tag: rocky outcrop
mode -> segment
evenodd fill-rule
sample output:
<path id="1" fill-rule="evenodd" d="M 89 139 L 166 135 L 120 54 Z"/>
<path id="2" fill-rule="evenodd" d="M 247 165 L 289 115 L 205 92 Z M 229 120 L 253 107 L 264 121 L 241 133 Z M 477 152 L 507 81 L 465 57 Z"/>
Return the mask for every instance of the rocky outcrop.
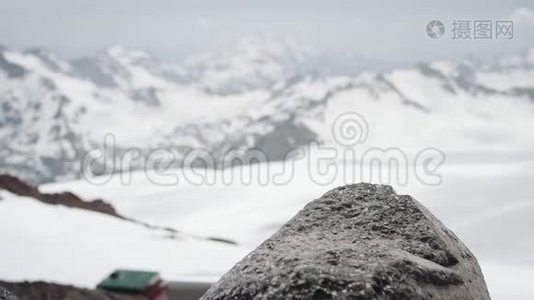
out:
<path id="1" fill-rule="evenodd" d="M 0 175 L 0 189 L 4 189 L 14 194 L 21 196 L 32 197 L 48 204 L 63 205 L 68 207 L 72 207 L 103 213 L 117 217 L 121 217 L 117 213 L 112 205 L 99 199 L 89 201 L 83 200 L 74 194 L 69 192 L 55 193 L 42 193 L 35 187 L 30 185 L 16 177 L 3 174 L 5 175 Z"/>
<path id="2" fill-rule="evenodd" d="M 94 200 L 84 200 L 71 192 L 51 193 L 41 193 L 38 188 L 31 185 L 14 176 L 4 174 L 0 174 L 0 190 L 6 190 L 13 194 L 21 196 L 30 197 L 47 204 L 54 205 L 60 205 L 72 208 L 86 210 L 101 213 L 143 226 L 150 229 L 161 231 L 170 238 L 179 238 L 180 232 L 174 228 L 155 225 L 128 217 L 118 213 L 112 205 L 105 201 L 100 199 Z M 220 237 L 201 237 L 195 236 L 192 238 L 203 240 L 234 245 L 238 245 L 235 241 Z"/>
<path id="3" fill-rule="evenodd" d="M 425 208 L 410 196 L 397 195 L 390 186 L 360 183 L 337 188 L 326 193 L 322 197 L 311 202 L 276 233 L 240 262 L 203 296 L 203 300 L 226 299 L 490 299 L 478 261 L 461 241 Z"/>

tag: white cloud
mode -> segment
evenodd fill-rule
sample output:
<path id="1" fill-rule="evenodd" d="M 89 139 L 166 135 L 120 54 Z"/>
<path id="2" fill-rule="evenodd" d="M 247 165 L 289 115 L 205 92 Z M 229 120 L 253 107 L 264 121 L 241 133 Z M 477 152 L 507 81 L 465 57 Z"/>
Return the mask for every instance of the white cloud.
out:
<path id="1" fill-rule="evenodd" d="M 533 10 L 529 8 L 516 8 L 509 17 L 517 26 L 534 27 L 534 10 Z"/>

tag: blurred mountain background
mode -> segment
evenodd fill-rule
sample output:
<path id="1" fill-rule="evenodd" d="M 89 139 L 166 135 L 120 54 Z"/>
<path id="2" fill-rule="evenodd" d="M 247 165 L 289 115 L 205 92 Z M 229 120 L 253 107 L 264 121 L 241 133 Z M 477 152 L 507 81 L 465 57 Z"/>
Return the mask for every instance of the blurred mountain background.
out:
<path id="1" fill-rule="evenodd" d="M 91 57 L 69 60 L 40 49 L 18 51 L 2 47 L 0 55 L 0 170 L 36 183 L 78 178 L 81 174 L 81 161 L 90 149 L 104 149 L 106 135 L 113 135 L 116 156 L 134 148 L 145 154 L 160 148 L 172 150 L 176 157 L 175 166 L 179 166 L 186 152 L 198 148 L 207 150 L 219 161 L 228 150 L 235 148 L 259 148 L 266 154 L 269 161 L 283 160 L 290 150 L 304 146 L 313 141 L 327 145 L 336 145 L 331 133 L 332 122 L 341 113 L 351 111 L 364 115 L 370 127 L 369 139 L 363 147 L 398 147 L 408 152 L 427 147 L 435 147 L 450 153 L 506 152 L 520 154 L 533 148 L 534 138 L 529 132 L 534 128 L 534 50 L 499 56 L 489 60 L 466 59 L 428 62 L 409 67 L 377 71 L 362 69 L 351 75 L 327 73 L 320 69 L 319 58 L 291 40 L 278 40 L 256 35 L 240 39 L 235 46 L 213 53 L 196 55 L 179 66 L 162 63 L 148 53 L 118 45 L 110 47 Z M 127 168 L 136 169 L 143 167 L 143 162 L 133 160 Z M 96 174 L 110 172 L 102 159 L 102 167 L 94 169 Z M 118 166 L 112 172 L 125 171 Z"/>

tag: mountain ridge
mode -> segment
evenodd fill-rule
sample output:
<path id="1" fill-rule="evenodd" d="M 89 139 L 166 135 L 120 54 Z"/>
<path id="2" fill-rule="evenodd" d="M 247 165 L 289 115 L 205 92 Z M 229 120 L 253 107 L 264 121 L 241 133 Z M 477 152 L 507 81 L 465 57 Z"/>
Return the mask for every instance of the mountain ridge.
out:
<path id="1" fill-rule="evenodd" d="M 414 67 L 380 72 L 363 71 L 351 76 L 320 75 L 305 68 L 306 51 L 299 52 L 298 46 L 289 42 L 265 41 L 256 37 L 243 40 L 233 49 L 187 62 L 177 71 L 142 51 L 113 46 L 91 58 L 70 62 L 41 50 L 15 51 L 4 48 L 0 51 L 0 117 L 0 170 L 36 183 L 79 178 L 83 172 L 80 162 L 90 150 L 103 148 L 106 135 L 114 136 L 116 152 L 120 154 L 136 148 L 144 155 L 158 149 L 173 149 L 178 164 L 190 150 L 205 149 L 218 161 L 231 149 L 261 148 L 270 160 L 282 160 L 291 149 L 304 147 L 313 141 L 326 145 L 337 145 L 330 132 L 335 118 L 348 110 L 362 114 L 370 124 L 371 136 L 363 147 L 397 147 L 410 151 L 415 148 L 436 147 L 446 150 L 475 151 L 491 148 L 500 149 L 524 148 L 534 143 L 524 132 L 534 128 L 531 116 L 534 112 L 534 49 L 525 54 L 503 56 L 487 63 L 471 60 L 429 62 Z M 396 126 L 388 128 L 381 122 L 385 117 Z M 129 168 L 136 169 L 144 166 L 134 162 Z M 449 119 L 454 116 L 458 121 L 451 125 Z M 102 162 L 96 169 L 106 169 Z M 488 139 L 489 132 L 498 138 Z M 117 172 L 129 169 L 113 169 Z"/>

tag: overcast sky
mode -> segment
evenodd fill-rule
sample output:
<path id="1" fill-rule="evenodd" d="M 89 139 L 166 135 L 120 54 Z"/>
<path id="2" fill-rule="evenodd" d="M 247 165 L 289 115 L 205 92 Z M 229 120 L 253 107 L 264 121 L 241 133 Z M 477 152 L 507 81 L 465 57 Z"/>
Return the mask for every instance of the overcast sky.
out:
<path id="1" fill-rule="evenodd" d="M 153 1 L 113 0 L 102 1 L 50 0 L 45 1 L 1 0 L 0 5 L 0 44 L 13 48 L 42 47 L 69 58 L 95 54 L 98 50 L 117 43 L 150 51 L 162 60 L 179 61 L 188 55 L 230 45 L 239 37 L 259 33 L 273 37 L 290 37 L 318 51 L 338 55 L 350 53 L 370 59 L 401 62 L 423 61 L 439 58 L 453 58 L 467 55 L 486 56 L 502 52 L 518 52 L 534 46 L 534 1 L 528 1 L 429 1 L 328 1 L 300 0 L 296 1 L 280 0 L 256 1 Z M 514 20 L 514 38 L 510 40 L 452 40 L 450 34 L 451 22 L 456 19 Z M 430 39 L 425 32 L 426 24 L 432 19 L 442 20 L 446 27 L 446 35 L 440 39 Z"/>

